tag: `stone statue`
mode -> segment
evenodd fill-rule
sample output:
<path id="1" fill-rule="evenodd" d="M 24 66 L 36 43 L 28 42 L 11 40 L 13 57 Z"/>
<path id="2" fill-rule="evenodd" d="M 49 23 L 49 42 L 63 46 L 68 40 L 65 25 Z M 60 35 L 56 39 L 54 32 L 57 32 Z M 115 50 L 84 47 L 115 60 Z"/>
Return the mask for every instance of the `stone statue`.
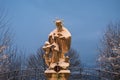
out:
<path id="1" fill-rule="evenodd" d="M 65 70 L 66 68 L 66 71 L 69 66 L 69 59 L 68 55 L 67 57 L 65 57 L 65 53 L 67 53 L 69 51 L 71 43 L 71 35 L 69 31 L 64 27 L 61 20 L 56 20 L 55 22 L 56 28 L 57 29 L 55 29 L 49 34 L 48 41 L 46 41 L 44 47 L 43 45 L 43 49 L 45 52 L 44 59 L 45 57 L 45 62 L 49 68 L 49 70 L 52 70 L 56 69 L 56 71 L 62 69 L 63 71 L 63 69 Z M 49 72 L 51 71 L 47 71 Z M 59 68 L 61 69 L 58 69 Z"/>
<path id="2" fill-rule="evenodd" d="M 69 31 L 64 27 L 61 20 L 57 20 L 55 21 L 56 27 L 57 28 L 53 30 L 49 35 L 48 41 L 46 41 L 44 46 L 43 47 L 43 48 L 45 52 L 45 61 L 48 66 L 50 66 L 51 63 L 57 63 L 61 61 L 65 61 L 65 57 L 64 54 L 67 53 L 70 48 L 71 40 L 71 35 Z"/>

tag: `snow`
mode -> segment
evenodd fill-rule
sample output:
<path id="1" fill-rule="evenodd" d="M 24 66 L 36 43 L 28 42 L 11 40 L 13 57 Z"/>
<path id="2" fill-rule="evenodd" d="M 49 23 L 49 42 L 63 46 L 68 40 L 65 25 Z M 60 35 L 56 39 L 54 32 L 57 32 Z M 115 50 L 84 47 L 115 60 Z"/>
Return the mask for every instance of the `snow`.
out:
<path id="1" fill-rule="evenodd" d="M 71 35 L 69 31 L 64 27 L 62 27 L 62 31 L 60 32 L 58 32 L 57 28 L 52 31 L 49 35 L 50 37 L 51 35 L 54 40 L 54 36 L 59 37 L 60 34 L 61 36 L 67 38 L 71 37 Z"/>
<path id="2" fill-rule="evenodd" d="M 113 57 L 109 57 L 108 60 L 111 61 L 115 60 L 115 58 Z"/>
<path id="3" fill-rule="evenodd" d="M 103 62 L 101 61 L 106 61 L 107 60 L 105 56 L 102 56 L 98 58 L 98 61 Z"/>
<path id="4" fill-rule="evenodd" d="M 43 45 L 43 49 L 50 48 L 51 46 L 49 42 L 47 41 L 46 40 L 44 47 Z"/>
<path id="5" fill-rule="evenodd" d="M 54 49 L 55 51 L 59 51 L 59 49 L 58 44 L 56 44 L 55 42 L 51 45 L 55 47 Z"/>
<path id="6" fill-rule="evenodd" d="M 2 57 L 2 59 L 7 59 L 8 57 L 8 56 L 4 54 Z"/>
<path id="7" fill-rule="evenodd" d="M 0 53 L 7 47 L 5 46 L 0 46 Z"/>

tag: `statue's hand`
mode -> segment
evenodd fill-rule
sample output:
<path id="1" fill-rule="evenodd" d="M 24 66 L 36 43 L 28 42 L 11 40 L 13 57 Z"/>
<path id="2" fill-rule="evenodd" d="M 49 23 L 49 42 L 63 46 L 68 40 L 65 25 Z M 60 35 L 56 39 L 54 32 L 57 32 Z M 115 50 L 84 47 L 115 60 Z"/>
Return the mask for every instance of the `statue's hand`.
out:
<path id="1" fill-rule="evenodd" d="M 64 36 L 60 33 L 56 34 L 59 36 Z"/>
<path id="2" fill-rule="evenodd" d="M 65 39 L 65 38 L 62 33 L 58 33 L 59 38 L 61 39 Z"/>
<path id="3" fill-rule="evenodd" d="M 65 39 L 65 37 L 63 36 L 58 37 L 61 39 Z"/>

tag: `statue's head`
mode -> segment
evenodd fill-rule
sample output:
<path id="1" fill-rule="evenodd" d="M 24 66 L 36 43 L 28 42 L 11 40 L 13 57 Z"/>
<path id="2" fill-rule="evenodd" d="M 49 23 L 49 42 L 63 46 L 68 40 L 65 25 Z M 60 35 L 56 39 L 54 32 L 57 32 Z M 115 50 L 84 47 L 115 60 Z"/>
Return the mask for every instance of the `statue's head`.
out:
<path id="1" fill-rule="evenodd" d="M 56 20 L 55 23 L 58 30 L 61 30 L 62 28 L 62 21 L 60 20 Z"/>

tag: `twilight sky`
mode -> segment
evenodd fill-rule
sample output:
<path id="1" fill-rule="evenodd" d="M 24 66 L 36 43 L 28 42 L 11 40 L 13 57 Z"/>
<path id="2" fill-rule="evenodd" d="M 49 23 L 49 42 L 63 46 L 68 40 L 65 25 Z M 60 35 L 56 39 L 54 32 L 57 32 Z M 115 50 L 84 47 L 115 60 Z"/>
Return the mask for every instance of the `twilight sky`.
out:
<path id="1" fill-rule="evenodd" d="M 96 57 L 98 53 L 97 51 L 97 47 L 99 44 L 99 40 L 100 40 L 107 25 L 111 22 L 115 22 L 120 20 L 120 0 L 0 0 L 0 9 L 4 9 L 6 13 L 7 10 L 7 18 L 10 18 L 10 22 L 12 27 L 13 33 L 15 33 L 15 38 L 14 40 L 16 44 L 17 44 L 19 48 L 24 48 L 29 52 L 26 54 L 34 53 L 38 48 L 42 46 L 47 39 L 48 38 L 48 34 L 55 28 L 54 21 L 56 18 L 56 17 L 64 20 L 64 26 L 71 32 L 72 36 L 72 47 L 78 51 L 79 54 L 80 52 L 81 60 L 82 62 L 88 65 L 91 65 L 95 63 Z"/>

